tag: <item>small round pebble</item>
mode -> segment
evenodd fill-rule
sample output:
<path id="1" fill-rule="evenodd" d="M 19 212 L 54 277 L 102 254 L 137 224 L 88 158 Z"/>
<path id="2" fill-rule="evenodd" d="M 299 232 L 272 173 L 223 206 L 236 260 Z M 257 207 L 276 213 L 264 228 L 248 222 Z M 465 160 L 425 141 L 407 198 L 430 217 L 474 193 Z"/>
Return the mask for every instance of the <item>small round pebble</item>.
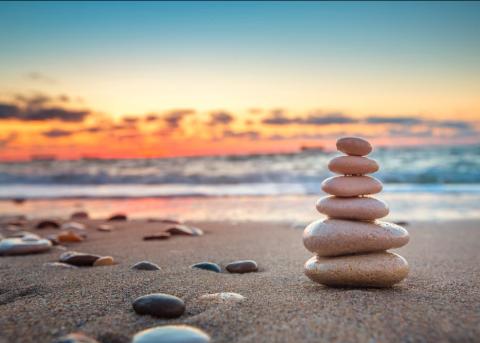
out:
<path id="1" fill-rule="evenodd" d="M 65 252 L 60 255 L 59 262 L 67 263 L 70 264 L 78 266 L 92 266 L 96 260 L 100 258 L 101 256 L 71 251 L 66 251 L 68 252 Z"/>
<path id="2" fill-rule="evenodd" d="M 126 221 L 128 219 L 126 214 L 121 213 L 117 213 L 110 216 L 107 220 L 108 221 Z"/>
<path id="3" fill-rule="evenodd" d="M 185 325 L 169 325 L 165 326 L 161 326 L 141 331 L 134 335 L 132 343 L 207 343 L 211 341 L 209 335 L 197 328 Z"/>
<path id="4" fill-rule="evenodd" d="M 151 271 L 154 270 L 158 270 L 162 269 L 156 264 L 148 261 L 141 261 L 136 263 L 130 268 L 138 270 L 147 270 Z"/>
<path id="5" fill-rule="evenodd" d="M 97 227 L 97 231 L 106 232 L 111 232 L 113 229 L 114 228 L 110 225 L 106 224 L 102 224 Z"/>
<path id="6" fill-rule="evenodd" d="M 149 240 L 165 240 L 170 238 L 171 236 L 171 234 L 167 232 L 159 232 L 161 233 L 157 233 L 149 235 L 144 236 L 143 239 L 144 240 L 148 241 Z"/>
<path id="7" fill-rule="evenodd" d="M 156 317 L 167 318 L 175 318 L 180 316 L 184 313 L 185 309 L 185 304 L 183 300 L 177 297 L 171 295 L 160 293 L 154 293 L 137 298 L 132 304 L 135 312 L 142 315 L 146 314 L 151 315 Z"/>
<path id="8" fill-rule="evenodd" d="M 98 258 L 93 264 L 93 266 L 110 266 L 115 264 L 115 262 L 112 256 L 105 256 Z"/>
<path id="9" fill-rule="evenodd" d="M 74 232 L 70 231 L 64 231 L 60 233 L 56 236 L 58 242 L 63 243 L 74 243 L 81 242 L 85 239 L 81 237 L 81 236 Z"/>
<path id="10" fill-rule="evenodd" d="M 51 248 L 52 244 L 49 240 L 45 239 L 39 239 L 37 235 L 36 237 L 27 235 L 25 237 L 17 238 L 12 238 L 2 239 L 0 242 L 0 255 L 19 255 L 39 253 L 47 251 Z"/>
<path id="11" fill-rule="evenodd" d="M 220 293 L 206 294 L 199 297 L 199 300 L 202 301 L 217 303 L 236 303 L 241 302 L 245 300 L 245 297 L 240 294 L 232 292 L 222 292 Z"/>
<path id="12" fill-rule="evenodd" d="M 343 137 L 338 139 L 336 143 L 337 149 L 342 152 L 348 155 L 357 156 L 363 156 L 368 155 L 372 151 L 372 147 L 370 143 L 364 139 L 357 137 Z"/>
<path id="13" fill-rule="evenodd" d="M 54 341 L 54 343 L 98 343 L 98 341 L 85 335 L 81 333 L 71 333 Z"/>
<path id="14" fill-rule="evenodd" d="M 36 226 L 34 226 L 38 229 L 56 228 L 60 228 L 60 224 L 58 222 L 51 220 L 43 220 L 39 222 L 38 222 Z"/>
<path id="15" fill-rule="evenodd" d="M 197 263 L 191 266 L 191 268 L 198 269 L 206 270 L 219 273 L 221 272 L 221 269 L 219 265 L 215 263 L 209 262 L 199 262 L 201 263 Z"/>
<path id="16" fill-rule="evenodd" d="M 226 267 L 227 271 L 231 273 L 244 273 L 255 272 L 258 270 L 258 266 L 256 262 L 252 260 L 239 260 L 241 261 L 236 261 L 229 263 Z"/>
<path id="17" fill-rule="evenodd" d="M 74 220 L 88 219 L 89 217 L 89 216 L 88 212 L 84 211 L 80 211 L 72 213 L 70 218 Z"/>
<path id="18" fill-rule="evenodd" d="M 194 227 L 183 225 L 177 225 L 167 229 L 166 232 L 170 233 L 172 235 L 181 235 L 196 236 L 200 236 L 204 234 L 204 233 L 201 229 Z"/>

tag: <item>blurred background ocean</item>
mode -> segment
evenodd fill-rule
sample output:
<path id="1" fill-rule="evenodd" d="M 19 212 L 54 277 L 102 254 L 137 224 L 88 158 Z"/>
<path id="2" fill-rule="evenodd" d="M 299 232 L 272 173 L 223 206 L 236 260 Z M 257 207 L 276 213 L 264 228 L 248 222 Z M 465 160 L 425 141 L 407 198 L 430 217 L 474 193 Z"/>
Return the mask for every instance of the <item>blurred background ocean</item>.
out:
<path id="1" fill-rule="evenodd" d="M 130 159 L 114 160 L 86 159 L 66 161 L 38 159 L 26 162 L 0 163 L 0 206 L 8 213 L 26 212 L 35 215 L 36 209 L 41 208 L 42 215 L 65 215 L 66 208 L 87 209 L 97 215 L 105 215 L 110 211 L 123 208 L 135 216 L 153 216 L 158 214 L 191 219 L 213 220 L 228 219 L 305 220 L 316 216 L 313 203 L 321 193 L 320 184 L 323 179 L 332 175 L 327 168 L 328 160 L 337 153 L 309 149 L 298 153 L 203 157 L 184 157 L 161 159 Z M 374 175 L 384 183 L 384 191 L 379 195 L 391 206 L 391 215 L 401 219 L 459 219 L 480 218 L 480 145 L 447 146 L 376 149 L 371 156 L 379 162 L 380 170 Z M 56 206 L 49 205 L 54 199 Z"/>

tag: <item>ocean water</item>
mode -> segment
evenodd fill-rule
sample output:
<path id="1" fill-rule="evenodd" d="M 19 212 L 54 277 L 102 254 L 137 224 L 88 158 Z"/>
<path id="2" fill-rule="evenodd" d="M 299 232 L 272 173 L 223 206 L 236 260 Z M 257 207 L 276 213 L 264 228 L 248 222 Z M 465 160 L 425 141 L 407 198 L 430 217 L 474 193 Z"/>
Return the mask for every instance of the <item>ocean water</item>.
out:
<path id="1" fill-rule="evenodd" d="M 241 220 L 288 220 L 295 221 L 319 217 L 314 208 L 315 199 L 322 195 L 320 184 L 323 179 L 332 175 L 327 168 L 328 161 L 338 153 L 304 152 L 296 154 L 288 154 L 157 159 L 50 161 L 36 161 L 17 163 L 0 163 L 0 215 L 11 214 L 26 214 L 32 216 L 56 215 L 63 216 L 75 210 L 85 209 L 97 216 L 105 216 L 112 212 L 124 211 L 135 217 L 167 216 L 190 220 Z M 389 203 L 391 210 L 390 219 L 411 220 L 480 219 L 480 145 L 468 146 L 389 149 L 378 149 L 370 156 L 379 162 L 381 170 L 373 175 L 384 183 L 384 190 L 379 196 Z M 16 198 L 29 199 L 25 204 L 20 205 L 9 201 Z"/>
<path id="2" fill-rule="evenodd" d="M 296 154 L 263 155 L 154 159 L 50 161 L 37 161 L 18 163 L 0 163 L 0 198 L 24 197 L 29 198 L 104 197 L 159 197 L 182 196 L 288 195 L 318 194 L 320 181 L 332 175 L 327 168 L 328 161 L 338 153 L 305 152 Z M 382 168 L 374 175 L 385 184 L 386 191 L 397 192 L 480 192 L 480 145 L 470 146 L 391 149 L 378 149 L 370 156 L 377 160 Z"/>

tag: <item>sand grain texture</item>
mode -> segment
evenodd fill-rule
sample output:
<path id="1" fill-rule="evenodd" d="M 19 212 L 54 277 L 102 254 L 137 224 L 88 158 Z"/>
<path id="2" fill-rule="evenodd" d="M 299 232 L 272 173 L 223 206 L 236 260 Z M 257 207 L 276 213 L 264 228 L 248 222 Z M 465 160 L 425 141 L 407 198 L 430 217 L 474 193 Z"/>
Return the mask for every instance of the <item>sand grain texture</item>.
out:
<path id="1" fill-rule="evenodd" d="M 192 223 L 206 231 L 204 237 L 174 237 L 165 241 L 146 242 L 141 239 L 144 235 L 162 228 L 161 224 L 142 221 L 118 222 L 118 228 L 108 235 L 89 228 L 89 239 L 72 247 L 76 251 L 113 256 L 119 264 L 113 266 L 70 269 L 42 268 L 43 263 L 55 261 L 63 251 L 53 248 L 51 252 L 39 255 L 0 257 L 0 343 L 45 343 L 74 331 L 80 331 L 105 343 L 127 343 L 136 332 L 153 326 L 167 324 L 186 324 L 198 327 L 208 333 L 214 342 L 476 342 L 480 334 L 480 262 L 478 252 L 480 248 L 479 222 L 418 222 L 409 224 L 410 244 L 398 250 L 409 262 L 411 269 L 408 279 L 390 289 L 364 289 L 330 288 L 313 283 L 303 273 L 303 263 L 311 254 L 302 245 L 302 230 L 291 228 L 289 223 Z M 159 292 L 170 294 L 183 298 L 187 310 L 180 318 L 168 320 L 136 315 L 131 304 L 138 296 Z M 208 260 L 224 266 L 233 260 L 252 259 L 259 263 L 259 272 L 244 274 L 215 273 L 190 269 L 191 264 Z M 245 301 L 232 305 L 207 306 L 196 300 L 202 294 L 234 291 L 246 297 Z M 143 259 L 156 263 L 163 269 L 153 272 L 131 270 L 130 266 Z M 47 229 L 40 234 L 49 234 Z"/>

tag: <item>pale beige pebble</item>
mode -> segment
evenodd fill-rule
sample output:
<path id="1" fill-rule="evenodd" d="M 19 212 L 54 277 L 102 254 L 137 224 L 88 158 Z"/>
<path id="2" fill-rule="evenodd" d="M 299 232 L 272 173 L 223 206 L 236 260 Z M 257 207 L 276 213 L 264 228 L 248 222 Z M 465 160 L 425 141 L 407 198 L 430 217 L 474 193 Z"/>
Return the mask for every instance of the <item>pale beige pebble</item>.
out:
<path id="1" fill-rule="evenodd" d="M 379 221 L 371 222 L 354 221 L 337 219 L 316 220 L 306 227 L 303 234 L 303 243 L 308 250 L 320 256 L 335 256 L 358 253 L 363 253 L 381 251 L 394 248 L 398 248 L 408 243 L 409 239 L 409 233 L 402 227 L 391 223 Z"/>
<path id="2" fill-rule="evenodd" d="M 327 196 L 319 199 L 316 204 L 316 207 L 319 212 L 326 215 L 331 218 L 359 220 L 365 220 L 369 221 L 381 218 L 387 216 L 389 212 L 388 204 L 376 198 L 366 196 L 362 197 L 347 197 L 349 198 L 332 196 Z"/>
<path id="3" fill-rule="evenodd" d="M 309 259 L 305 265 L 305 273 L 312 281 L 329 286 L 379 287 L 390 287 L 401 281 L 408 275 L 409 269 L 407 261 L 402 257 L 394 253 L 386 252 L 373 253 L 360 255 L 351 255 L 336 257 L 323 257 L 315 256 Z"/>
<path id="4" fill-rule="evenodd" d="M 241 302 L 245 300 L 245 297 L 240 294 L 232 292 L 223 292 L 219 293 L 205 294 L 198 298 L 201 302 L 214 303 L 219 303 L 217 304 L 223 303 L 227 304 L 228 303 L 236 303 Z"/>
<path id="5" fill-rule="evenodd" d="M 375 178 L 368 176 L 334 176 L 324 180 L 321 185 L 322 190 L 327 193 L 333 195 L 343 197 L 352 197 L 362 195 L 366 195 L 373 194 L 381 192 L 383 187 L 381 182 Z"/>
<path id="6" fill-rule="evenodd" d="M 112 226 L 108 224 L 100 224 L 97 228 L 98 231 L 105 232 L 111 232 L 113 230 L 113 226 Z"/>
<path id="7" fill-rule="evenodd" d="M 374 160 L 366 157 L 356 156 L 339 156 L 334 158 L 330 161 L 328 165 L 328 169 L 333 172 L 338 174 L 349 175 L 361 175 L 374 173 L 379 170 L 379 164 Z"/>
<path id="8" fill-rule="evenodd" d="M 104 256 L 99 258 L 93 263 L 94 268 L 96 266 L 108 266 L 116 264 L 112 256 Z"/>
<path id="9" fill-rule="evenodd" d="M 369 154 L 373 150 L 371 144 L 363 138 L 350 136 L 351 137 L 343 137 L 337 140 L 336 144 L 337 150 L 346 153 L 347 155 L 358 156 L 364 156 Z"/>

